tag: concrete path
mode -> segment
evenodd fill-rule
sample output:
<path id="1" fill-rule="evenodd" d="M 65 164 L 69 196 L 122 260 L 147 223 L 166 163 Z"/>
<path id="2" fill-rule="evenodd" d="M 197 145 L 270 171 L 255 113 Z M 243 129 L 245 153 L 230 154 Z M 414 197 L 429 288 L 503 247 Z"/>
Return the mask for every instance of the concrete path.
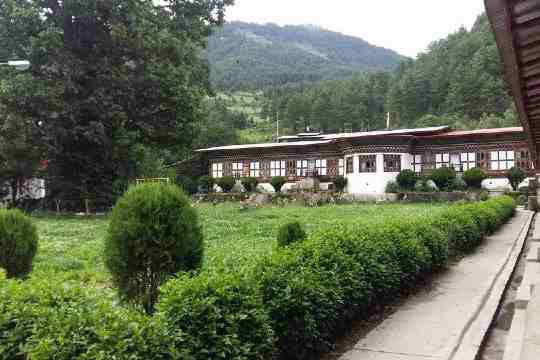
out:
<path id="1" fill-rule="evenodd" d="M 517 215 L 494 235 L 488 238 L 474 254 L 468 256 L 435 279 L 432 287 L 411 297 L 393 314 L 386 319 L 343 356 L 340 360 L 415 360 L 424 359 L 447 360 L 474 360 L 479 348 L 490 325 L 524 244 L 533 214 L 528 211 L 518 211 Z"/>

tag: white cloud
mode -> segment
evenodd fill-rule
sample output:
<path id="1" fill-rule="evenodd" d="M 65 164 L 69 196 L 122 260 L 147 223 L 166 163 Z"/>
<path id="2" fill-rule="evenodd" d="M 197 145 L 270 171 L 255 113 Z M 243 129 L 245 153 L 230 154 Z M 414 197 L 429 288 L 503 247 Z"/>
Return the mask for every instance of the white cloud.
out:
<path id="1" fill-rule="evenodd" d="M 464 26 L 470 28 L 479 14 L 484 11 L 483 0 L 412 0 L 408 1 L 398 0 L 333 0 L 329 1 L 317 0 L 236 0 L 236 5 L 228 10 L 227 21 L 235 20 L 260 23 L 274 22 L 281 25 L 290 24 L 315 24 L 331 30 L 359 37 L 373 44 L 395 50 L 404 55 L 414 57 L 420 52 L 424 51 L 431 42 L 442 38 Z"/>

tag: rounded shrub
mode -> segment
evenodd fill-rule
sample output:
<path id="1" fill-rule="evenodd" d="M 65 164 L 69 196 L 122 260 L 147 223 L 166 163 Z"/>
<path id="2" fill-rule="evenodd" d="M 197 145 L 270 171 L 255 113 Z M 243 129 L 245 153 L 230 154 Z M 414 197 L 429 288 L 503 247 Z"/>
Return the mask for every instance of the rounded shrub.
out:
<path id="1" fill-rule="evenodd" d="M 255 191 L 257 187 L 258 183 L 258 182 L 257 178 L 251 177 L 245 177 L 241 179 L 241 182 L 244 187 L 246 191 L 250 193 Z"/>
<path id="2" fill-rule="evenodd" d="M 518 191 L 519 187 L 519 186 L 526 178 L 527 177 L 525 172 L 521 169 L 517 167 L 514 167 L 507 171 L 506 176 L 510 183 L 514 191 Z"/>
<path id="3" fill-rule="evenodd" d="M 387 183 L 385 190 L 386 193 L 392 194 L 399 193 L 401 189 L 398 183 L 394 181 L 391 181 Z"/>
<path id="4" fill-rule="evenodd" d="M 486 172 L 483 169 L 479 168 L 473 168 L 464 172 L 463 175 L 462 179 L 464 180 L 468 187 L 472 188 L 479 189 L 482 187 L 482 183 L 488 176 Z"/>
<path id="5" fill-rule="evenodd" d="M 284 247 L 294 243 L 303 241 L 306 237 L 306 233 L 302 226 L 299 222 L 291 222 L 282 226 L 279 230 L 277 238 L 278 244 L 280 247 Z"/>
<path id="6" fill-rule="evenodd" d="M 269 318 L 256 288 L 256 282 L 231 274 L 210 274 L 206 272 L 196 277 L 183 276 L 168 282 L 162 289 L 162 294 L 157 307 L 157 315 L 168 334 L 172 334 L 169 347 L 182 351 L 182 358 L 195 360 L 220 359 L 271 359 L 276 351 L 274 335 Z"/>
<path id="7" fill-rule="evenodd" d="M 5 270 L 8 278 L 16 277 L 21 278 L 29 274 L 32 268 L 32 261 L 37 251 L 38 241 L 37 231 L 30 218 L 18 210 L 12 210 L 0 209 L 0 267 Z"/>
<path id="8" fill-rule="evenodd" d="M 456 173 L 454 169 L 449 167 L 443 167 L 434 170 L 430 175 L 430 179 L 434 181 L 438 188 L 442 190 L 450 190 L 456 178 Z"/>
<path id="9" fill-rule="evenodd" d="M 283 186 L 287 181 L 285 177 L 281 177 L 277 176 L 279 177 L 273 177 L 271 180 L 271 184 L 274 189 L 277 193 L 281 192 L 281 189 Z"/>
<path id="10" fill-rule="evenodd" d="M 348 183 L 348 179 L 346 177 L 342 176 L 338 176 L 334 181 L 334 185 L 336 190 L 341 193 L 344 192 L 345 189 Z"/>
<path id="11" fill-rule="evenodd" d="M 114 283 L 117 287 L 122 298 L 142 306 L 146 312 L 151 313 L 158 296 L 158 287 L 179 271 L 190 271 L 198 269 L 203 259 L 203 237 L 197 214 L 188 199 L 178 187 L 164 184 L 144 184 L 131 188 L 118 202 L 112 212 L 105 247 L 106 265 L 112 274 Z"/>
<path id="12" fill-rule="evenodd" d="M 198 181 L 198 184 L 201 189 L 204 193 L 208 193 L 211 192 L 215 183 L 215 179 L 209 176 L 205 175 L 206 176 L 201 176 Z"/>
<path id="13" fill-rule="evenodd" d="M 217 180 L 217 185 L 226 193 L 230 193 L 235 185 L 236 181 L 233 177 L 229 176 L 225 176 Z"/>
<path id="14" fill-rule="evenodd" d="M 418 180 L 418 178 L 417 174 L 413 171 L 408 169 L 405 169 L 400 172 L 397 177 L 396 180 L 400 187 L 404 189 L 410 190 L 414 189 L 415 185 Z"/>
<path id="15" fill-rule="evenodd" d="M 176 181 L 178 186 L 180 186 L 186 194 L 188 194 L 192 195 L 197 193 L 198 191 L 198 183 L 194 178 L 187 176 L 179 176 Z"/>

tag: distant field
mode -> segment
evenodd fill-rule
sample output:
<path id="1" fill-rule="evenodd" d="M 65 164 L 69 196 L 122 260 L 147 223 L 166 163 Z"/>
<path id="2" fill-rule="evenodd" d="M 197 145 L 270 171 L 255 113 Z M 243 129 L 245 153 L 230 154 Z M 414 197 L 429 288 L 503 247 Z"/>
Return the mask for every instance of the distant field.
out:
<path id="1" fill-rule="evenodd" d="M 272 252 L 275 247 L 275 238 L 279 226 L 291 220 L 297 220 L 304 224 L 308 233 L 339 223 L 349 223 L 361 220 L 370 221 L 383 221 L 389 218 L 415 217 L 424 214 L 433 214 L 444 209 L 447 205 L 399 205 L 371 205 L 367 204 L 328 206 L 318 208 L 292 207 L 272 207 L 243 211 L 235 204 L 223 204 L 215 206 L 205 204 L 197 206 L 204 229 L 206 249 L 204 267 L 206 271 L 223 269 L 232 270 L 249 262 Z M 102 256 L 103 242 L 108 222 L 107 218 L 91 218 L 41 217 L 35 219 L 40 235 L 39 251 L 34 262 L 34 269 L 31 276 L 44 278 L 57 277 L 83 282 L 88 285 L 106 289 L 110 287 L 110 276 L 105 268 Z"/>

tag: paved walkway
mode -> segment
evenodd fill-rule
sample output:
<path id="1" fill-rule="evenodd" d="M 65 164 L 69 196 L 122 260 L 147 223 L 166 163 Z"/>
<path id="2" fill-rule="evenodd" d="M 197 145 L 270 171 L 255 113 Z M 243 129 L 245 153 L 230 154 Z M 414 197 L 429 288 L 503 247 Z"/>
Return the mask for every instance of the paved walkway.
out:
<path id="1" fill-rule="evenodd" d="M 518 211 L 517 215 L 494 235 L 488 238 L 474 254 L 468 256 L 435 279 L 432 287 L 411 297 L 395 312 L 355 345 L 354 349 L 342 356 L 340 360 L 415 360 L 424 359 L 447 360 L 473 360 L 495 313 L 523 246 L 533 213 L 528 211 Z"/>

